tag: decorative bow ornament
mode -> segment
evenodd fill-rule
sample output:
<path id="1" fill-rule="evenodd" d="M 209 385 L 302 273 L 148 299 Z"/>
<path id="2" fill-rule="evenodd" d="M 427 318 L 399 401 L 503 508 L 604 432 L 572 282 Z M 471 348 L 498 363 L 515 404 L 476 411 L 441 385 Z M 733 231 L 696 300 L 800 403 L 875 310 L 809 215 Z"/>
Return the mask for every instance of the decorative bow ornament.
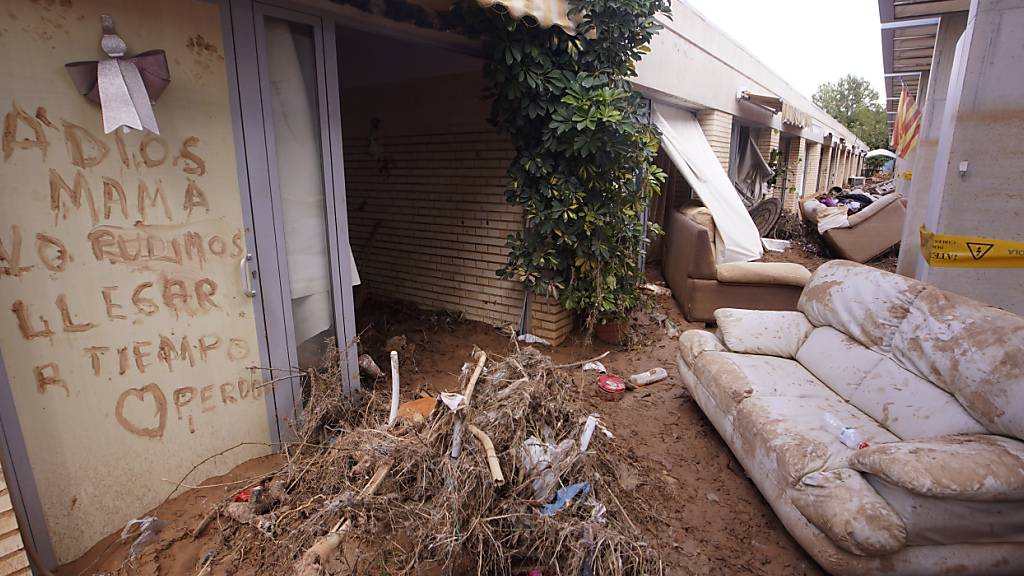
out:
<path id="1" fill-rule="evenodd" d="M 115 33 L 111 15 L 101 15 L 103 35 L 100 46 L 109 59 L 100 61 L 82 61 L 65 64 L 66 68 L 79 92 L 91 101 L 100 104 L 105 133 L 110 133 L 119 128 L 145 130 L 160 134 L 151 104 L 158 99 L 170 82 L 169 68 L 164 50 L 150 50 L 129 58 L 125 57 L 127 46 L 123 39 Z"/>

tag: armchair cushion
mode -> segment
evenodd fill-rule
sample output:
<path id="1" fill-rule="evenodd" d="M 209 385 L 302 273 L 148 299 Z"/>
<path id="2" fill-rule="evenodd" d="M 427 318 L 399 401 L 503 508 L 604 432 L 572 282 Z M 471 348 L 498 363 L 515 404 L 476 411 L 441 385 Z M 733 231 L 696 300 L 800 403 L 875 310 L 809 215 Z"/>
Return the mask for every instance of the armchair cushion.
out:
<path id="1" fill-rule="evenodd" d="M 802 265 L 791 263 L 737 262 L 719 264 L 716 268 L 717 280 L 724 283 L 747 284 L 786 285 L 802 287 L 811 279 L 811 273 Z"/>
<path id="2" fill-rule="evenodd" d="M 793 359 L 814 327 L 801 312 L 749 310 L 730 308 L 720 308 L 714 312 L 714 317 L 726 346 L 733 352 L 774 356 Z"/>
<path id="3" fill-rule="evenodd" d="M 914 493 L 930 497 L 982 501 L 1024 501 L 1024 442 L 992 435 L 958 435 L 890 443 L 864 448 L 850 455 L 848 463 L 851 468 L 876 476 L 889 483 Z"/>

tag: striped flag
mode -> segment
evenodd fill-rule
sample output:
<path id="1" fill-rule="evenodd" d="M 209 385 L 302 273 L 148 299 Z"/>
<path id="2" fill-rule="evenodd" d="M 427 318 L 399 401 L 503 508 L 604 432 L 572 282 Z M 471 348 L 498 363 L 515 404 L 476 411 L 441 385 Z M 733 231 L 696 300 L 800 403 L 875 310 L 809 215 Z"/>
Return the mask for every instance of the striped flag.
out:
<path id="1" fill-rule="evenodd" d="M 901 158 L 905 158 L 913 149 L 917 143 L 921 125 L 921 114 L 916 101 L 904 86 L 901 92 L 891 143 L 897 155 Z"/>

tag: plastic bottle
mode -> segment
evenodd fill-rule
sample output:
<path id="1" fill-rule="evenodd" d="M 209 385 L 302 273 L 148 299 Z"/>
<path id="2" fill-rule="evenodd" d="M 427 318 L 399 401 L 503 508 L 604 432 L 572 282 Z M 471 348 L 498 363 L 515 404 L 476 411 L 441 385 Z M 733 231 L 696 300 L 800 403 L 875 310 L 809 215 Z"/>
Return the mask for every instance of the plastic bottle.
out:
<path id="1" fill-rule="evenodd" d="M 859 449 L 867 446 L 855 428 L 846 426 L 839 421 L 832 413 L 825 413 L 824 418 L 826 426 L 833 434 L 837 435 L 842 443 L 849 448 L 854 449 Z"/>
<path id="2" fill-rule="evenodd" d="M 645 386 L 667 378 L 668 374 L 665 368 L 657 367 L 650 370 L 630 376 L 629 381 L 632 384 L 636 386 Z"/>

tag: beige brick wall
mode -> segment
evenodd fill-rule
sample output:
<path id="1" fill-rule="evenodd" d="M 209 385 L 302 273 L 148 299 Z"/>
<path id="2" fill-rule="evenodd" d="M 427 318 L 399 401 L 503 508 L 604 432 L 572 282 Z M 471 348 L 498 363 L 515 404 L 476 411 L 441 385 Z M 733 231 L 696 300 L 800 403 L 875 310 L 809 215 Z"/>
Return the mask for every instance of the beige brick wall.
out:
<path id="1" fill-rule="evenodd" d="M 697 113 L 697 119 L 707 140 L 723 168 L 728 172 L 732 131 L 732 115 L 716 110 L 703 110 Z"/>
<path id="2" fill-rule="evenodd" d="M 821 151 L 821 157 L 818 178 L 817 177 L 819 191 L 826 191 L 829 187 L 828 178 L 832 166 L 833 146 L 823 145 Z"/>
<path id="3" fill-rule="evenodd" d="M 12 505 L 10 493 L 1 469 L 0 470 L 0 576 L 30 576 L 31 572 L 16 518 Z"/>
<path id="4" fill-rule="evenodd" d="M 784 209 L 791 212 L 796 212 L 803 185 L 804 169 L 806 157 L 806 147 L 804 138 L 799 137 L 788 138 L 785 161 L 786 169 L 785 182 L 783 186 L 784 194 Z"/>
<path id="5" fill-rule="evenodd" d="M 484 129 L 447 134 L 404 135 L 376 139 L 376 157 L 370 153 L 369 139 L 345 139 L 344 149 L 350 240 L 364 286 L 374 295 L 409 301 L 427 308 L 444 309 L 463 313 L 466 318 L 492 324 L 519 327 L 524 297 L 522 284 L 497 278 L 496 272 L 507 262 L 506 237 L 522 230 L 521 209 L 506 203 L 507 167 L 514 154 L 510 142 L 496 133 Z M 532 312 L 533 330 L 547 339 L 562 341 L 572 328 L 571 316 L 552 303 L 538 303 Z"/>
<path id="6" fill-rule="evenodd" d="M 816 194 L 818 190 L 818 180 L 822 149 L 822 144 L 814 142 L 807 142 L 806 153 L 803 192 L 803 196 L 812 196 Z"/>

